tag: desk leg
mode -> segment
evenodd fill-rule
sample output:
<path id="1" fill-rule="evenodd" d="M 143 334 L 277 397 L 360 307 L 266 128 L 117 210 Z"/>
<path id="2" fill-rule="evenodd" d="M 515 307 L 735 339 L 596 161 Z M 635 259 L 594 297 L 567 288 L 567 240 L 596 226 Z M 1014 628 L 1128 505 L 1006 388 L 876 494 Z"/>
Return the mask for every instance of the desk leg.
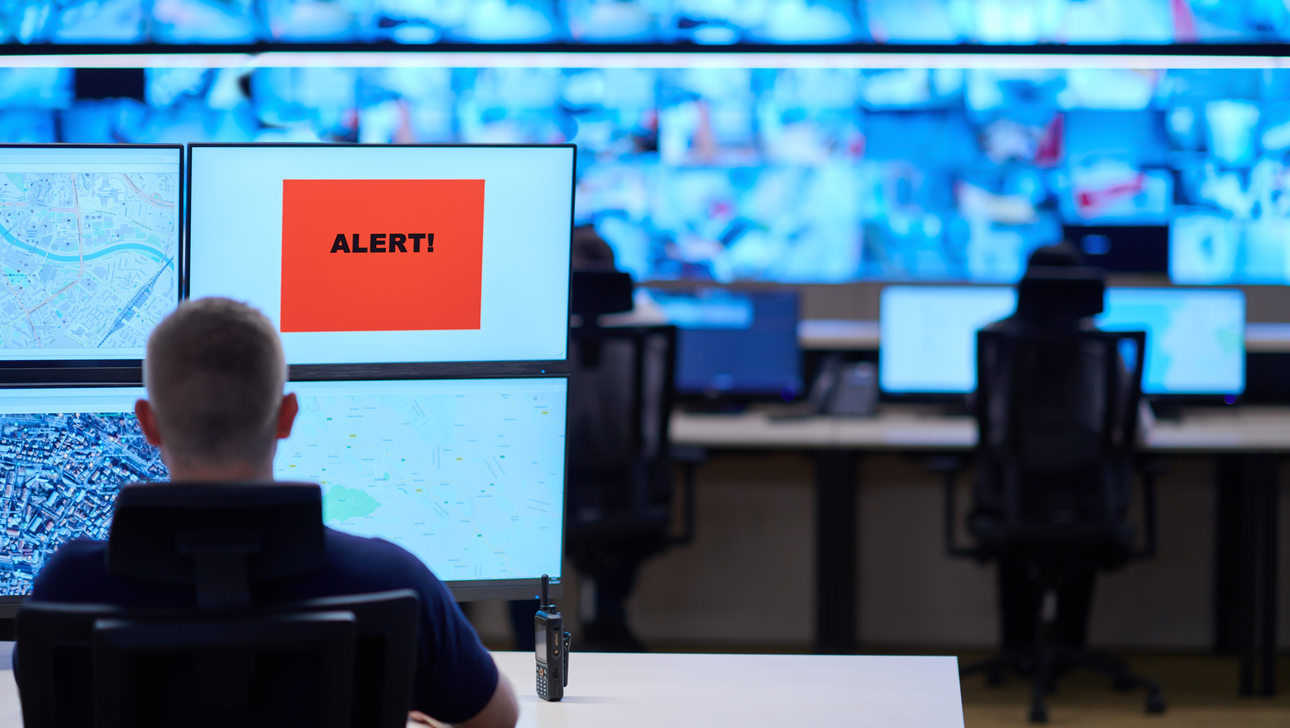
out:
<path id="1" fill-rule="evenodd" d="M 1278 532 L 1279 518 L 1279 475 L 1281 458 L 1273 455 L 1262 455 L 1261 476 L 1258 483 L 1260 491 L 1258 501 L 1259 517 L 1262 522 L 1259 529 L 1260 605 L 1259 625 L 1260 677 L 1260 694 L 1264 696 L 1276 695 L 1277 625 L 1277 602 L 1278 580 L 1277 559 L 1279 548 Z"/>
<path id="2" fill-rule="evenodd" d="M 857 458 L 855 453 L 843 451 L 822 451 L 815 454 L 816 606 L 816 652 L 820 654 L 851 654 L 855 648 L 856 590 L 856 468 Z"/>
<path id="3" fill-rule="evenodd" d="M 1235 651 L 1239 657 L 1239 693 L 1244 696 L 1275 694 L 1277 594 L 1278 500 L 1280 457 L 1268 454 L 1246 454 L 1220 457 L 1218 473 L 1218 544 L 1215 582 L 1216 646 L 1220 652 Z"/>

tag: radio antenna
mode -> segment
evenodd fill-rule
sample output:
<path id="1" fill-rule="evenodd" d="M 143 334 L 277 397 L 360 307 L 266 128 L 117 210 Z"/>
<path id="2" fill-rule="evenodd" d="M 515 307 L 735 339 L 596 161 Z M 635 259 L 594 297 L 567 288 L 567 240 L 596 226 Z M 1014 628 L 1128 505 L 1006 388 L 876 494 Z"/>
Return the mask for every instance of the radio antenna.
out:
<path id="1" fill-rule="evenodd" d="M 541 580 L 540 608 L 544 610 L 549 603 L 548 595 L 549 585 L 549 575 L 543 574 Z"/>

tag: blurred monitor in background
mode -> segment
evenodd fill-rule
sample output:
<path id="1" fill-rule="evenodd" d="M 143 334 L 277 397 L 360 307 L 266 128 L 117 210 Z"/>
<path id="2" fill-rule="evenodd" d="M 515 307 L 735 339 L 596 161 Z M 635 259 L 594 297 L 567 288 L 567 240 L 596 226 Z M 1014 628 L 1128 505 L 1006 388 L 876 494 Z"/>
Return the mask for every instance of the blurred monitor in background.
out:
<path id="1" fill-rule="evenodd" d="M 919 394 L 966 394 L 976 388 L 976 332 L 993 322 L 1012 314 L 1016 307 L 1016 292 L 1014 288 L 986 286 L 887 286 L 882 293 L 880 307 L 880 339 L 879 384 L 883 392 L 896 395 Z"/>
<path id="2" fill-rule="evenodd" d="M 1152 396 L 1235 398 L 1245 390 L 1245 299 L 1241 291 L 1214 289 L 1146 288 L 1107 288 L 1104 313 L 1094 318 L 1095 326 L 1110 331 L 1146 330 L 1148 339 L 1142 392 Z M 1013 288 L 981 286 L 888 286 L 881 295 L 880 387 L 887 394 L 967 394 L 975 389 L 976 330 L 1013 313 L 1017 298 Z"/>
<path id="3" fill-rule="evenodd" d="M 1142 388 L 1148 395 L 1220 395 L 1231 400 L 1245 391 L 1245 296 L 1237 290 L 1159 288 L 1108 288 L 1104 313 L 1094 319 L 1098 328 L 1110 331 L 1146 330 L 1147 348 Z"/>
<path id="4" fill-rule="evenodd" d="M 802 390 L 801 355 L 797 339 L 798 295 L 792 292 L 746 292 L 713 288 L 687 292 L 654 289 L 648 292 L 649 302 L 661 309 L 666 320 L 679 328 L 675 388 L 678 394 L 703 397 L 766 398 L 795 399 Z"/>

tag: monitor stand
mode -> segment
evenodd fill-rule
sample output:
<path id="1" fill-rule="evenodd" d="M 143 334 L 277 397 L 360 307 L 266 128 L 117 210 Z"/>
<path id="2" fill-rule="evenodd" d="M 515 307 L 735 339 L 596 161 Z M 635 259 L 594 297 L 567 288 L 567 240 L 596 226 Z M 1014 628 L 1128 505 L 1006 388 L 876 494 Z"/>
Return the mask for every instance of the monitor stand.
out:
<path id="1" fill-rule="evenodd" d="M 1181 404 L 1174 402 L 1167 402 L 1159 400 L 1154 400 L 1149 403 L 1154 416 L 1157 420 L 1172 421 L 1181 421 L 1183 418 L 1183 408 Z"/>

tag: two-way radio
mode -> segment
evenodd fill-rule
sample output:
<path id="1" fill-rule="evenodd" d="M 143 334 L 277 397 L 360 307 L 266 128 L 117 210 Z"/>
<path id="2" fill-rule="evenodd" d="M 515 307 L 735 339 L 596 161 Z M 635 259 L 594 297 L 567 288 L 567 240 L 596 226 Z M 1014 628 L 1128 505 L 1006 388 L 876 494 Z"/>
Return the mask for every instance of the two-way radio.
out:
<path id="1" fill-rule="evenodd" d="M 571 635 L 563 629 L 563 619 L 556 606 L 549 601 L 549 578 L 545 573 L 542 577 L 539 608 L 535 616 L 536 643 L 535 647 L 536 665 L 536 688 L 538 697 L 552 702 L 561 700 L 568 682 L 569 651 Z"/>

